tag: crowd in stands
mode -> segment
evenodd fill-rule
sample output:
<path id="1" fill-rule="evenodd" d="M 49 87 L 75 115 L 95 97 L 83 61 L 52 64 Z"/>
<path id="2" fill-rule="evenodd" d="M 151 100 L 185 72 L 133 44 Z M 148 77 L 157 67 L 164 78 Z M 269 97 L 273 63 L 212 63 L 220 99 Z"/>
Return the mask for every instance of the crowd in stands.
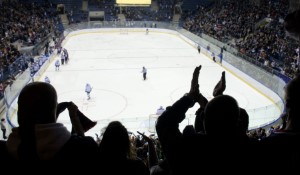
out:
<path id="1" fill-rule="evenodd" d="M 54 31 L 54 26 L 59 20 L 55 10 L 49 6 L 36 5 L 33 3 L 18 3 L 14 1 L 4 1 L 1 7 L 1 38 L 10 38 L 7 40 L 11 43 L 18 41 L 25 45 L 34 45 L 39 42 L 50 33 Z"/>
<path id="2" fill-rule="evenodd" d="M 172 20 L 174 5 L 174 0 L 158 0 L 151 2 L 157 6 L 157 7 L 148 6 L 134 7 L 124 7 L 118 8 L 120 7 L 115 6 L 115 0 L 107 0 L 101 1 L 93 0 L 89 2 L 89 9 L 92 10 L 103 10 L 105 13 L 105 19 L 106 21 L 110 21 L 121 20 L 119 19 L 118 18 L 118 14 L 124 14 L 126 19 L 126 21 L 164 21 L 169 22 Z M 120 9 L 122 10 L 120 13 Z"/>
<path id="3" fill-rule="evenodd" d="M 142 20 L 149 21 L 164 21 L 168 22 L 172 21 L 173 12 L 174 4 L 173 0 L 161 0 L 157 1 L 157 9 L 155 10 L 150 7 L 128 7 L 121 13 L 124 13 L 126 17 L 126 20 L 133 21 L 144 21 Z"/>
<path id="4" fill-rule="evenodd" d="M 52 33 L 58 34 L 58 29 L 57 27 L 60 21 L 57 14 L 56 9 L 51 3 L 44 3 L 38 5 L 34 3 L 19 3 L 16 1 L 2 1 L 0 8 L 0 77 L 0 83 L 4 88 L 12 83 L 15 75 L 22 72 L 28 68 L 28 64 L 30 64 L 30 60 L 27 55 L 21 53 L 17 50 L 23 47 L 27 47 L 34 46 L 38 44 Z M 3 91 L 1 91 L 0 98 L 4 97 L 3 96 Z M 31 68 L 34 69 L 34 66 Z"/>
<path id="5" fill-rule="evenodd" d="M 290 77 L 293 77 L 298 70 L 297 63 L 297 59 L 299 55 L 298 45 L 296 41 L 291 39 L 285 35 L 283 20 L 288 12 L 288 1 L 276 0 L 260 0 L 258 5 L 256 1 L 230 0 L 226 0 L 221 3 L 216 3 L 208 7 L 198 7 L 196 11 L 189 11 L 184 14 L 183 17 L 185 19 L 184 28 L 198 35 L 206 34 L 235 48 L 242 54 L 249 56 L 249 57 Z"/>

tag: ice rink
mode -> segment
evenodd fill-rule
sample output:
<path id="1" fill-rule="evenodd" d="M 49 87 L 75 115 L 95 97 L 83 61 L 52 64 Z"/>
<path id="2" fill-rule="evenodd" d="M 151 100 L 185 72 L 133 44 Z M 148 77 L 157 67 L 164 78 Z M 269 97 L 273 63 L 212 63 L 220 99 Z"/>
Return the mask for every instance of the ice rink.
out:
<path id="1" fill-rule="evenodd" d="M 200 92 L 209 99 L 211 99 L 213 88 L 220 79 L 222 71 L 226 71 L 226 78 L 227 86 L 224 94 L 230 95 L 236 98 L 240 106 L 250 111 L 275 104 L 265 96 L 242 81 L 206 56 L 198 53 L 195 47 L 175 35 L 159 33 L 150 33 L 148 36 L 141 32 L 136 32 L 125 35 L 118 33 L 88 33 L 74 36 L 69 39 L 64 46 L 69 52 L 70 62 L 66 65 L 61 65 L 59 71 L 55 71 L 54 60 L 50 65 L 42 76 L 39 81 L 43 81 L 45 76 L 49 77 L 53 86 L 57 89 L 59 102 L 69 101 L 73 101 L 84 114 L 93 120 L 98 121 L 98 125 L 85 134 L 95 137 L 95 132 L 99 134 L 102 128 L 107 125 L 110 121 L 117 120 L 121 121 L 130 131 L 136 131 L 147 132 L 153 130 L 155 117 L 150 114 L 154 114 L 159 106 L 165 107 L 171 105 L 188 91 L 195 66 L 202 65 L 202 67 L 199 78 Z M 272 108 L 269 112 L 277 115 L 267 116 L 259 116 L 250 114 L 250 127 L 259 125 L 275 119 L 279 116 L 280 112 L 279 108 Z M 200 107 L 197 104 L 187 112 L 187 118 L 182 124 L 181 128 L 187 124 L 193 124 L 195 111 Z M 70 128 L 70 123 L 67 111 L 60 115 L 58 121 L 63 123 Z M 85 92 L 85 83 L 90 83 L 93 88 L 91 95 L 91 99 L 87 101 L 87 96 Z M 144 81 L 141 73 L 143 65 L 147 68 L 148 72 L 146 81 Z M 60 59 L 59 56 L 54 59 Z"/>

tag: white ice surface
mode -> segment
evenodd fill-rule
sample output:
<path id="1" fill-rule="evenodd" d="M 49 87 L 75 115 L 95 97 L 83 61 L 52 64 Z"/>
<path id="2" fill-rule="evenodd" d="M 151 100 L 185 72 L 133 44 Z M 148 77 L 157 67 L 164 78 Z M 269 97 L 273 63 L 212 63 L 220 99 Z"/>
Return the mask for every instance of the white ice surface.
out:
<path id="1" fill-rule="evenodd" d="M 198 54 L 197 49 L 181 39 L 172 35 L 157 33 L 150 33 L 148 36 L 143 33 L 129 33 L 128 35 L 95 33 L 78 35 L 70 38 L 64 46 L 68 51 L 70 59 L 69 64 L 60 66 L 60 71 L 55 71 L 54 60 L 46 71 L 41 77 L 40 81 L 43 81 L 45 76 L 49 77 L 52 85 L 56 88 L 59 102 L 69 101 L 73 101 L 84 114 L 93 120 L 98 121 L 98 125 L 85 134 L 95 137 L 95 133 L 100 133 L 101 129 L 111 121 L 116 120 L 120 120 L 129 130 L 134 132 L 138 130 L 146 133 L 154 128 L 154 118 L 149 116 L 155 113 L 157 108 L 160 106 L 166 107 L 171 105 L 185 93 L 188 92 L 194 68 L 198 65 L 203 65 L 199 77 L 200 90 L 208 99 L 212 99 L 212 92 L 215 85 L 219 80 L 221 76 L 221 72 L 226 70 L 202 54 Z M 226 80 L 227 86 L 224 94 L 232 95 L 238 102 L 240 106 L 248 110 L 265 107 L 273 104 L 273 102 L 230 73 L 226 71 Z M 279 108 L 273 108 L 264 112 L 259 116 L 250 114 L 250 127 L 259 125 L 275 119 L 280 113 Z M 193 124 L 195 111 L 200 107 L 197 104 L 187 112 L 187 119 L 182 123 L 181 128 L 188 124 Z M 64 123 L 69 128 L 71 127 L 67 110 L 59 116 L 58 122 Z M 87 101 L 87 94 L 84 92 L 86 83 L 90 83 L 93 88 L 91 95 L 91 99 Z M 143 80 L 141 71 L 144 65 L 148 70 L 147 81 Z"/>

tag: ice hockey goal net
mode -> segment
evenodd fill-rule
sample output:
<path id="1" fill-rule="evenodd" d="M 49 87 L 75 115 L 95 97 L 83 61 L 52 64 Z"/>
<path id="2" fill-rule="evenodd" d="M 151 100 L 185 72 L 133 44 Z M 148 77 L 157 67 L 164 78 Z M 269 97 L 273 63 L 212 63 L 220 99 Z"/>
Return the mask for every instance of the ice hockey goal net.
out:
<path id="1" fill-rule="evenodd" d="M 156 133 L 155 127 L 157 119 L 158 119 L 159 115 L 154 114 L 150 114 L 149 116 L 149 120 L 148 131 L 151 133 Z"/>

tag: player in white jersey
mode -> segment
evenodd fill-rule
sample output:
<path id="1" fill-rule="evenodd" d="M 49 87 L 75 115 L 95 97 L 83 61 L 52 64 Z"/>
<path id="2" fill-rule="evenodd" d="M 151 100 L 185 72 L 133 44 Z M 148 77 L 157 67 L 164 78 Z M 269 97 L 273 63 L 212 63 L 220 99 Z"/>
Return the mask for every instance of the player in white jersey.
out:
<path id="1" fill-rule="evenodd" d="M 56 60 L 55 65 L 55 70 L 58 71 L 60 66 L 60 61 L 58 60 Z"/>
<path id="2" fill-rule="evenodd" d="M 146 35 L 150 34 L 149 33 L 149 29 L 147 27 L 146 31 Z"/>
<path id="3" fill-rule="evenodd" d="M 87 92 L 88 101 L 90 98 L 90 93 L 92 90 L 92 88 L 90 84 L 88 83 L 87 82 L 85 89 L 86 94 Z"/>
<path id="4" fill-rule="evenodd" d="M 157 110 L 156 115 L 161 115 L 165 110 L 161 105 Z"/>
<path id="5" fill-rule="evenodd" d="M 45 82 L 50 84 L 50 80 L 49 77 L 46 76 L 45 78 Z"/>

